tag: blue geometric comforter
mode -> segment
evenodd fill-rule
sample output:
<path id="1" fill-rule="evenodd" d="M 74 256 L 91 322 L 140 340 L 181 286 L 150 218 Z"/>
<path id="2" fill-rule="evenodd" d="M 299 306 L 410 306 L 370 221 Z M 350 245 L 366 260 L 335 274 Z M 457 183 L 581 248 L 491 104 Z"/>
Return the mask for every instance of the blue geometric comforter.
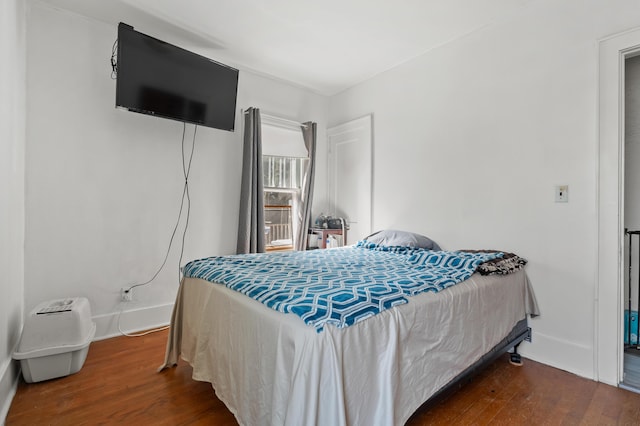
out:
<path id="1" fill-rule="evenodd" d="M 262 254 L 234 255 L 207 258 L 190 262 L 184 268 L 184 276 L 201 279 L 220 284 L 244 294 L 280 312 L 297 314 L 306 324 L 313 326 L 320 333 L 328 323 L 340 328 L 349 326 L 392 307 L 408 302 L 408 297 L 427 291 L 438 292 L 470 277 L 482 262 L 500 257 L 503 253 L 472 253 L 424 250 L 405 247 L 386 247 L 360 241 L 356 246 L 338 249 Z"/>

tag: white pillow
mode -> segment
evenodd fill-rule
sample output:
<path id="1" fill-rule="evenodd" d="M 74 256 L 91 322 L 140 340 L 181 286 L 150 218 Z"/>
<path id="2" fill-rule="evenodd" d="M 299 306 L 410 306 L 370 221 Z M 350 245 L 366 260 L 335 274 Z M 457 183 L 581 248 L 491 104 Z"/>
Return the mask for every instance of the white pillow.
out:
<path id="1" fill-rule="evenodd" d="M 438 251 L 441 250 L 440 246 L 428 237 L 418 234 L 404 231 L 392 230 L 381 230 L 370 235 L 365 238 L 366 241 L 380 245 L 387 246 L 397 246 L 412 247 Z"/>

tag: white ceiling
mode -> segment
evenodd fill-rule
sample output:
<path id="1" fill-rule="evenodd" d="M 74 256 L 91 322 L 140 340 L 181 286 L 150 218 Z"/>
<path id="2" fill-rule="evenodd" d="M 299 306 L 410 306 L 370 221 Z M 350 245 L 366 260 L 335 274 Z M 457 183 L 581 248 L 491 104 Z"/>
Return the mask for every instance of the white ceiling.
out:
<path id="1" fill-rule="evenodd" d="M 66 9 L 113 24 L 123 21 L 140 31 L 238 68 L 253 71 L 302 86 L 324 95 L 335 94 L 437 47 L 506 18 L 534 0 L 294 0 L 41 0 L 58 8 Z"/>

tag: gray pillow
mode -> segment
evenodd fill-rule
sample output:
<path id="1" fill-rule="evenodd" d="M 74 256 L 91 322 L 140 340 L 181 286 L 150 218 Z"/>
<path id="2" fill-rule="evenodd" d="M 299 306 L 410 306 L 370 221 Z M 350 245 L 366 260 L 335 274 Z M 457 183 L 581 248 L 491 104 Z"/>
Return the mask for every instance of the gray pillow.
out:
<path id="1" fill-rule="evenodd" d="M 437 251 L 441 250 L 440 246 L 428 237 L 418 234 L 404 231 L 392 230 L 382 230 L 372 234 L 365 238 L 366 241 L 380 245 L 387 246 L 399 246 L 420 248 Z"/>

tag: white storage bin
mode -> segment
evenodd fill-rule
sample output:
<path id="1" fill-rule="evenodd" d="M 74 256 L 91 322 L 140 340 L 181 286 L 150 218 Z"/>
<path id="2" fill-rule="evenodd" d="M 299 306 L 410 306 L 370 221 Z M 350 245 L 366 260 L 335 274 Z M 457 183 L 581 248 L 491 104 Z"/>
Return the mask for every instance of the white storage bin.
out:
<path id="1" fill-rule="evenodd" d="M 26 319 L 18 349 L 13 353 L 13 358 L 20 361 L 24 379 L 29 383 L 42 381 L 65 376 L 78 372 L 82 367 L 86 358 L 90 344 L 95 334 L 96 326 L 91 320 L 90 306 L 87 299 L 78 297 L 44 302 L 35 307 Z"/>
<path id="2" fill-rule="evenodd" d="M 316 234 L 311 233 L 309 234 L 308 235 L 308 244 L 307 242 L 308 248 L 318 248 L 319 246 L 319 236 Z"/>

